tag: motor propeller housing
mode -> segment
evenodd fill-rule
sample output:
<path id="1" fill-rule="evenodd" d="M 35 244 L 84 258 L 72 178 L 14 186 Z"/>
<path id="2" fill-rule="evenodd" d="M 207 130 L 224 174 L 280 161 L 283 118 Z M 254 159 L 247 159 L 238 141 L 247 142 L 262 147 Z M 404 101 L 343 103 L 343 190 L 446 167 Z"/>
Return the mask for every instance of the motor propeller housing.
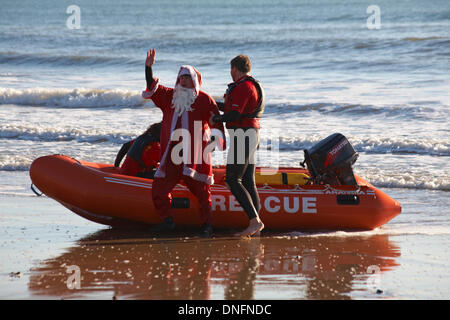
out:
<path id="1" fill-rule="evenodd" d="M 308 169 L 315 184 L 346 185 L 357 185 L 355 177 L 353 173 L 352 166 L 358 158 L 358 154 L 351 145 L 345 136 L 339 133 L 334 133 L 321 141 L 309 149 L 304 149 L 305 162 Z"/>

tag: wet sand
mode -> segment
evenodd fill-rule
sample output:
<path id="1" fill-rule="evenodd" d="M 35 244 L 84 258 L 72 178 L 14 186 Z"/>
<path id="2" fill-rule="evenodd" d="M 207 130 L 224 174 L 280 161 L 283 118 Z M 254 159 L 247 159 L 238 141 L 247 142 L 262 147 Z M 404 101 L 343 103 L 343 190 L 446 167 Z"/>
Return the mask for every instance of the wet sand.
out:
<path id="1" fill-rule="evenodd" d="M 123 230 L 113 229 L 84 220 L 49 198 L 26 196 L 4 196 L 0 197 L 0 299 L 200 299 L 231 299 L 283 300 L 308 299 L 450 299 L 450 283 L 448 271 L 449 254 L 447 234 L 392 234 L 389 224 L 378 230 L 367 232 L 304 233 L 300 232 L 264 232 L 261 238 L 235 239 L 229 230 L 218 230 L 214 239 L 201 239 L 196 236 L 197 230 L 180 230 L 176 233 L 154 238 L 145 230 Z M 397 222 L 400 226 L 407 217 L 400 215 Z"/>

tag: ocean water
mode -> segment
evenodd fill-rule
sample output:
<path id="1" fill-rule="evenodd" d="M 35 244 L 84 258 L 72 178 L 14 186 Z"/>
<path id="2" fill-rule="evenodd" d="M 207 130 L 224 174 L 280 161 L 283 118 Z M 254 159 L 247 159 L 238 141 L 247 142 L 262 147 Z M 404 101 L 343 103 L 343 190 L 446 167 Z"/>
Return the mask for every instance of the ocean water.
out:
<path id="1" fill-rule="evenodd" d="M 355 172 L 402 203 L 404 212 L 378 232 L 392 237 L 410 237 L 401 242 L 409 251 L 408 242 L 423 239 L 441 248 L 450 238 L 449 197 L 450 183 L 450 6 L 448 0 L 422 1 L 312 1 L 166 1 L 162 2 L 138 0 L 132 2 L 116 0 L 106 2 L 80 1 L 14 1 L 4 0 L 0 9 L 0 202 L 8 203 L 0 208 L 6 225 L 16 209 L 10 203 L 30 201 L 28 170 L 32 161 L 39 156 L 60 153 L 88 161 L 112 163 L 122 144 L 144 131 L 148 125 L 161 119 L 161 113 L 152 103 L 141 98 L 141 92 L 145 87 L 144 64 L 147 49 L 156 48 L 155 75 L 167 86 L 173 86 L 180 64 L 193 64 L 203 75 L 203 90 L 220 100 L 230 79 L 229 60 L 242 52 L 252 59 L 252 75 L 261 81 L 266 91 L 267 106 L 261 125 L 262 147 L 275 141 L 277 148 L 265 152 L 263 147 L 258 156 L 259 165 L 298 166 L 303 159 L 303 151 L 334 132 L 345 134 L 360 156 L 354 166 Z M 372 3 L 380 9 L 379 29 L 373 29 L 372 11 L 368 8 Z M 66 12 L 71 4 L 79 7 L 79 28 L 73 28 L 72 11 Z M 448 279 L 441 294 L 430 298 L 450 297 Z M 214 154 L 215 163 L 224 164 L 225 152 Z M 448 244 L 439 268 L 449 261 Z M 262 289 L 256 297 L 272 296 Z M 30 204 L 30 220 L 37 219 L 34 215 Z M 61 215 L 71 214 L 61 207 Z M 103 226 L 92 224 L 94 230 Z"/>

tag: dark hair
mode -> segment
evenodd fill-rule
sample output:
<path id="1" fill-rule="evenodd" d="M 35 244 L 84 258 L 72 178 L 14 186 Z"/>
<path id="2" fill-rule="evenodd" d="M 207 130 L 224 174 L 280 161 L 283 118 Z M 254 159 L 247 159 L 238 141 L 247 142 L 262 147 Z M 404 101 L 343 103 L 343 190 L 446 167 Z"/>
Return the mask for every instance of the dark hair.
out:
<path id="1" fill-rule="evenodd" d="M 230 63 L 232 67 L 236 67 L 239 71 L 246 73 L 250 72 L 251 70 L 251 65 L 250 58 L 246 55 L 245 55 L 242 54 L 237 56 L 230 61 Z"/>
<path id="2" fill-rule="evenodd" d="M 144 134 L 148 134 L 152 136 L 159 141 L 160 141 L 160 137 L 161 129 L 162 122 L 157 122 L 159 123 L 155 123 L 151 125 L 150 125 L 144 133 Z"/>

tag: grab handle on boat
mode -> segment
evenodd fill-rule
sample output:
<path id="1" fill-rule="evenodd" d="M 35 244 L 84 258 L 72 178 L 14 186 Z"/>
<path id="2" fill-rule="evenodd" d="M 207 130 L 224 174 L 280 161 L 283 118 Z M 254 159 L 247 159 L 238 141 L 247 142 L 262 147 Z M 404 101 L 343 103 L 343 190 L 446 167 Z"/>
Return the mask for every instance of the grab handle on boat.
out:
<path id="1" fill-rule="evenodd" d="M 341 205 L 359 205 L 360 203 L 360 199 L 358 195 L 346 194 L 342 195 L 337 195 L 337 203 Z"/>
<path id="2" fill-rule="evenodd" d="M 30 187 L 33 192 L 38 196 L 39 196 L 39 197 L 43 195 L 43 192 L 37 192 L 35 188 L 36 188 L 32 182 Z"/>

